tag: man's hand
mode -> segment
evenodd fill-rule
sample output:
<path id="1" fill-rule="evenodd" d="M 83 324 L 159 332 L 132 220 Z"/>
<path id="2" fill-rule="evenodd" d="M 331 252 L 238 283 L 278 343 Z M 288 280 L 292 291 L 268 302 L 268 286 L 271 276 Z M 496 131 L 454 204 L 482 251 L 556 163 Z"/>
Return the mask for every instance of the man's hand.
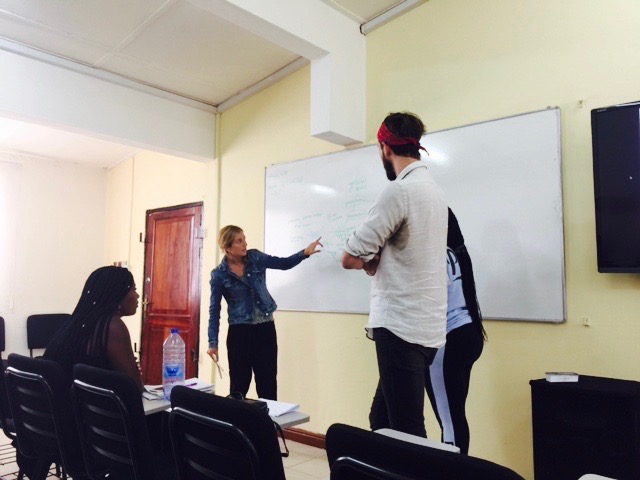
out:
<path id="1" fill-rule="evenodd" d="M 376 254 L 372 259 L 367 262 L 366 261 L 363 265 L 363 270 L 370 276 L 374 276 L 377 270 L 379 263 L 380 259 L 380 255 Z"/>

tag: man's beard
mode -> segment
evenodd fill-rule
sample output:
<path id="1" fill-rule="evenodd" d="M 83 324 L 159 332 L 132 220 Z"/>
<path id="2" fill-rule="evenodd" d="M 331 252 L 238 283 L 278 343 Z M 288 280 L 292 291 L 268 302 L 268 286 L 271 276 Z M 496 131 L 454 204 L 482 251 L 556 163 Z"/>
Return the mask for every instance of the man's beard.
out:
<path id="1" fill-rule="evenodd" d="M 384 157 L 385 156 L 381 155 L 383 166 L 387 176 L 388 180 L 393 181 L 397 178 L 397 176 L 394 170 L 392 162 Z"/>

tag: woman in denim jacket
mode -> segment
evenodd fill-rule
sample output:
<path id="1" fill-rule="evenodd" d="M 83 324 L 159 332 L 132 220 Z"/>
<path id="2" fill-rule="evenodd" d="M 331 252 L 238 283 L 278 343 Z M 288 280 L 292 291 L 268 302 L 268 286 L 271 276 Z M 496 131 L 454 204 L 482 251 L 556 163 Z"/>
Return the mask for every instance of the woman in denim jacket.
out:
<path id="1" fill-rule="evenodd" d="M 229 224 L 220 230 L 218 242 L 225 255 L 220 264 L 211 273 L 211 295 L 209 313 L 209 348 L 207 352 L 216 363 L 218 359 L 218 338 L 220 322 L 221 300 L 223 296 L 227 302 L 229 324 L 227 344 L 230 378 L 230 393 L 246 395 L 251 381 L 252 371 L 255 375 L 257 397 L 277 400 L 277 341 L 273 313 L 278 307 L 266 288 L 266 268 L 286 270 L 294 267 L 306 258 L 320 251 L 316 248 L 322 245 L 318 239 L 310 244 L 304 249 L 287 258 L 271 256 L 254 249 L 248 250 L 245 236 L 241 228 Z"/>

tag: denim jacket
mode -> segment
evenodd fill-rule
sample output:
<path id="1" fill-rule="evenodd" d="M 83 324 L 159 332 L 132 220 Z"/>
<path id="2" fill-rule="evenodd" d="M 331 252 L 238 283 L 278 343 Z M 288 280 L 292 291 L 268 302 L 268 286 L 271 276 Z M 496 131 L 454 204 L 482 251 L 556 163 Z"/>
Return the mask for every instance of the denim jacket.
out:
<path id="1" fill-rule="evenodd" d="M 229 324 L 251 324 L 254 319 L 254 306 L 259 305 L 260 310 L 270 316 L 278 307 L 266 288 L 266 268 L 285 270 L 295 267 L 305 258 L 304 249 L 289 257 L 283 258 L 268 255 L 255 249 L 247 250 L 244 277 L 240 278 L 229 270 L 226 256 L 222 261 L 219 266 L 212 271 L 210 283 L 211 289 L 208 335 L 209 348 L 217 348 L 220 322 L 221 300 L 223 296 L 228 306 L 228 316 Z"/>

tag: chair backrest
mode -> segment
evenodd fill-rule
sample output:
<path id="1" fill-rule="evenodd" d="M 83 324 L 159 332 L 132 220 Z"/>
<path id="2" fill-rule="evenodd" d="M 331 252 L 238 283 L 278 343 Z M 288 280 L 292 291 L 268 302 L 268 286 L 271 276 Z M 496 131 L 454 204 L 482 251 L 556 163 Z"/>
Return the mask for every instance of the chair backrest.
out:
<path id="1" fill-rule="evenodd" d="M 6 385 L 4 371 L 7 366 L 6 360 L 2 359 L 2 353 L 5 349 L 5 323 L 3 317 L 0 317 L 0 365 L 2 366 L 0 378 L 0 425 L 5 435 L 12 440 L 15 439 L 15 428 L 13 424 Z"/>
<path id="2" fill-rule="evenodd" d="M 82 450 L 91 478 L 110 478 L 122 480 L 147 480 L 155 479 L 155 465 L 139 388 L 130 377 L 121 373 L 81 364 L 76 364 L 73 370 L 72 400 L 80 428 L 80 435 L 82 442 Z"/>
<path id="3" fill-rule="evenodd" d="M 329 427 L 326 436 L 327 457 L 331 470 L 331 479 L 349 478 L 354 480 L 374 478 L 382 479 L 409 478 L 436 480 L 464 480 L 479 478 L 486 480 L 524 480 L 521 476 L 509 469 L 489 461 L 452 452 L 411 443 L 355 427 L 341 424 L 335 424 Z M 358 476 L 354 473 L 348 477 L 340 476 L 341 465 L 338 461 L 342 457 L 347 457 L 358 462 L 401 477 L 386 476 Z M 369 472 L 359 472 L 358 475 L 364 475 Z"/>
<path id="4" fill-rule="evenodd" d="M 180 386 L 173 388 L 171 396 L 172 410 L 170 417 L 170 427 L 171 441 L 181 480 L 195 480 L 211 478 L 225 478 L 243 480 L 286 480 L 274 423 L 266 411 L 254 405 L 233 399 L 222 397 Z"/>
<path id="5" fill-rule="evenodd" d="M 5 376 L 5 367 L 3 367 L 0 377 L 0 425 L 4 434 L 11 440 L 15 440 L 15 428 L 11 412 Z"/>
<path id="6" fill-rule="evenodd" d="M 368 464 L 350 457 L 340 457 L 331 465 L 331 480 L 423 480 L 413 476 L 410 477 L 402 474 L 395 473 L 385 469 Z"/>
<path id="7" fill-rule="evenodd" d="M 86 478 L 86 470 L 82 459 L 78 454 L 80 443 L 77 428 L 70 403 L 70 379 L 58 364 L 48 360 L 32 358 L 12 353 L 8 358 L 9 366 L 5 373 L 7 390 L 17 437 L 18 447 L 24 456 L 33 459 L 37 465 L 34 474 L 37 478 L 46 473 L 52 463 L 61 461 L 65 472 L 75 478 Z"/>
<path id="8" fill-rule="evenodd" d="M 5 321 L 3 317 L 0 317 L 0 363 L 1 367 L 0 390 L 0 424 L 5 435 L 11 439 L 15 439 L 13 423 L 9 404 L 8 395 L 6 389 L 6 384 L 4 376 L 4 372 L 8 366 L 8 362 L 2 355 L 6 348 L 5 331 Z"/>
<path id="9" fill-rule="evenodd" d="M 33 357 L 33 349 L 46 349 L 50 341 L 60 328 L 61 328 L 67 323 L 71 316 L 70 314 L 62 313 L 56 314 L 44 314 L 30 315 L 27 319 L 27 345 L 30 351 L 30 356 Z"/>

